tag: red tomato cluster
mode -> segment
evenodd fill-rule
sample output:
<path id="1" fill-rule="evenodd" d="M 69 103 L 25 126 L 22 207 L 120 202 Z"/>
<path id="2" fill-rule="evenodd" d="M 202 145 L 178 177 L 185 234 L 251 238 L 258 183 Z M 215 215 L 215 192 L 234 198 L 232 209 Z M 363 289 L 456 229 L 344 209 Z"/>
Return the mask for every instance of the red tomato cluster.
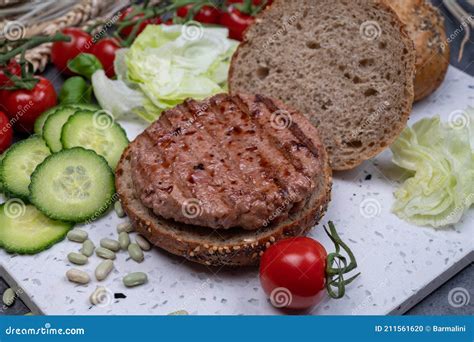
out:
<path id="1" fill-rule="evenodd" d="M 217 8 L 210 6 L 205 5 L 195 15 L 193 19 L 199 22 L 209 24 L 216 24 L 219 20 L 220 12 Z M 189 4 L 178 9 L 177 14 L 178 16 L 183 18 L 187 16 L 189 11 L 193 5 Z"/>
<path id="2" fill-rule="evenodd" d="M 30 133 L 33 131 L 35 121 L 43 112 L 57 104 L 57 95 L 53 86 L 45 77 L 37 76 L 38 82 L 33 89 L 4 90 L 0 90 L 2 111 L 9 117 L 8 121 L 2 119 L 0 125 L 0 151 L 8 146 L 11 141 L 11 127 L 13 126 L 16 131 Z M 119 49 L 119 45 L 112 39 L 107 38 L 94 43 L 91 35 L 77 28 L 66 28 L 61 32 L 71 38 L 70 42 L 61 41 L 55 42 L 52 47 L 51 59 L 54 65 L 63 73 L 70 75 L 73 73 L 67 68 L 67 63 L 81 53 L 92 53 L 100 60 L 108 76 L 111 77 L 115 76 L 113 65 L 116 50 Z M 19 65 L 16 61 L 12 60 L 7 66 L 0 70 L 0 86 L 9 86 L 13 85 L 8 75 L 12 75 L 21 76 L 21 69 Z M 9 132 L 3 134 L 5 130 Z M 5 72 L 7 68 L 8 73 Z"/>
<path id="3" fill-rule="evenodd" d="M 161 19 L 159 18 L 150 18 L 142 21 L 139 25 L 138 32 L 137 30 L 137 35 L 141 33 L 146 27 L 146 26 L 151 24 L 154 25 L 158 25 L 163 23 Z M 119 18 L 120 21 L 124 21 L 132 18 L 127 18 L 133 10 L 132 6 L 127 8 L 127 9 L 123 11 Z M 132 32 L 134 25 L 131 25 L 126 27 L 121 30 L 120 35 L 125 38 L 129 36 Z M 137 20 L 144 16 L 144 15 L 145 14 L 141 13 L 133 17 L 134 20 Z"/>
<path id="4" fill-rule="evenodd" d="M 67 63 L 81 53 L 90 53 L 96 56 L 101 63 L 106 73 L 110 77 L 115 76 L 113 65 L 116 50 L 120 48 L 119 44 L 114 40 L 110 38 L 102 39 L 96 42 L 90 34 L 78 28 L 67 28 L 61 31 L 72 39 L 68 42 L 61 41 L 53 43 L 51 54 L 52 63 L 63 73 L 67 75 L 73 74 L 67 66 Z"/>
<path id="5" fill-rule="evenodd" d="M 193 19 L 199 22 L 207 24 L 218 24 L 228 28 L 230 38 L 242 41 L 244 31 L 254 22 L 255 18 L 251 15 L 243 12 L 236 8 L 234 4 L 242 4 L 245 0 L 227 0 L 226 3 L 227 7 L 225 12 L 211 6 L 203 6 L 195 15 Z M 176 14 L 180 17 L 186 17 L 190 9 L 193 5 L 192 4 L 179 8 Z M 262 4 L 262 0 L 253 0 L 253 5 L 258 6 Z M 266 2 L 267 6 L 271 4 L 272 0 Z"/>

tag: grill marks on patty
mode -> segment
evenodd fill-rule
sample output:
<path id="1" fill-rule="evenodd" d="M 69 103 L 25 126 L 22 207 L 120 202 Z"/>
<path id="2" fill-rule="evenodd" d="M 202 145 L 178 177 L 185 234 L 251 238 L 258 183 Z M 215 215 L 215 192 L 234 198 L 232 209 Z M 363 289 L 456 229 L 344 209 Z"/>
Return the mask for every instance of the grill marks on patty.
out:
<path id="1" fill-rule="evenodd" d="M 310 136 L 317 136 L 316 129 L 299 113 L 291 112 L 292 124 L 286 129 L 278 129 L 271 126 L 272 114 L 281 109 L 270 99 L 260 96 L 232 96 L 221 94 L 200 102 L 190 100 L 165 113 L 132 143 L 131 149 L 134 186 L 143 204 L 159 216 L 185 223 L 215 228 L 241 227 L 252 230 L 257 229 L 270 222 L 275 223 L 287 218 L 290 213 L 304 206 L 317 186 L 314 181 L 322 167 L 317 151 L 323 146 L 315 146 Z M 187 217 L 182 210 L 183 204 L 190 199 L 199 199 L 200 211 L 196 217 Z"/>

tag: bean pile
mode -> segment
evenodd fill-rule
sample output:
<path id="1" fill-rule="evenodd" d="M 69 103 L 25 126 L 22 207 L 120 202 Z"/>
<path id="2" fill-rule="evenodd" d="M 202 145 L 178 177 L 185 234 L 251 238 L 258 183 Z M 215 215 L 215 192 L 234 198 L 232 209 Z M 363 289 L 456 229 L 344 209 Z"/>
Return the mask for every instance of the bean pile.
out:
<path id="1" fill-rule="evenodd" d="M 77 252 L 72 252 L 67 255 L 67 258 L 70 263 L 80 266 L 88 264 L 90 257 L 95 253 L 100 258 L 105 259 L 98 264 L 94 272 L 96 280 L 100 282 L 106 279 L 110 274 L 114 268 L 114 261 L 118 252 L 123 251 L 127 251 L 131 259 L 140 264 L 144 259 L 144 251 L 149 251 L 152 246 L 143 236 L 136 234 L 134 243 L 131 240 L 130 234 L 134 231 L 132 226 L 128 221 L 117 225 L 118 240 L 107 238 L 101 239 L 97 248 L 94 243 L 90 240 L 86 231 L 79 229 L 73 229 L 67 235 L 67 239 L 73 242 L 82 243 L 82 248 Z M 69 281 L 78 284 L 88 284 L 91 280 L 90 276 L 87 272 L 73 267 L 66 272 L 66 276 Z M 147 283 L 148 279 L 147 275 L 142 272 L 134 272 L 123 276 L 123 284 L 127 287 L 135 287 Z M 92 293 L 90 298 L 91 304 L 98 305 L 104 296 L 104 287 L 100 286 Z M 120 217 L 124 217 L 125 215 L 119 201 L 117 201 L 114 206 L 116 214 Z"/>

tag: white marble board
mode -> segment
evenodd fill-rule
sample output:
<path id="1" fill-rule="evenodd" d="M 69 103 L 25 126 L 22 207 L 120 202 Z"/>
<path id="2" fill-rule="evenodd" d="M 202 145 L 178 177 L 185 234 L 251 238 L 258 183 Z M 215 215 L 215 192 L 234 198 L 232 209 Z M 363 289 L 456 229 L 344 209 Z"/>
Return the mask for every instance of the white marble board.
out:
<path id="1" fill-rule="evenodd" d="M 333 197 L 323 222 L 312 230 L 310 236 L 322 242 L 329 251 L 333 248 L 320 226 L 333 219 L 345 241 L 350 244 L 358 260 L 362 274 L 348 289 L 345 297 L 338 301 L 327 298 L 310 314 L 349 314 L 379 315 L 404 312 L 473 260 L 474 230 L 474 212 L 472 208 L 458 225 L 442 230 L 413 226 L 399 219 L 389 211 L 393 201 L 392 193 L 401 175 L 390 162 L 391 152 L 387 150 L 374 159 L 349 172 L 337 173 L 334 178 Z M 164 314 L 183 309 L 193 314 L 280 314 L 268 303 L 259 283 L 256 269 L 250 268 L 232 270 L 212 269 L 190 263 L 156 249 L 146 254 L 146 259 L 141 265 L 127 259 L 126 253 L 119 253 L 113 274 L 101 284 L 114 293 L 126 294 L 126 299 L 111 299 L 103 305 L 94 307 L 89 304 L 89 296 L 98 284 L 95 280 L 86 286 L 73 285 L 66 280 L 65 273 L 71 266 L 66 259 L 67 254 L 78 249 L 80 245 L 65 240 L 44 252 L 34 256 L 14 256 L 0 250 L 0 262 L 45 314 L 91 314 L 95 315 L 116 314 Z M 441 88 L 428 99 L 416 105 L 411 116 L 410 125 L 423 117 L 441 114 L 445 121 L 453 111 L 465 109 L 467 105 L 474 106 L 474 78 L 450 66 L 447 77 Z M 102 237 L 116 237 L 116 226 L 121 221 L 113 211 L 99 221 L 83 227 L 97 245 Z M 148 284 L 132 289 L 125 288 L 121 280 L 123 275 L 133 271 L 145 271 L 149 276 Z M 144 128 L 144 124 L 136 120 L 122 123 L 131 139 Z M 82 267 L 91 273 L 100 260 L 94 255 L 87 266 Z"/>

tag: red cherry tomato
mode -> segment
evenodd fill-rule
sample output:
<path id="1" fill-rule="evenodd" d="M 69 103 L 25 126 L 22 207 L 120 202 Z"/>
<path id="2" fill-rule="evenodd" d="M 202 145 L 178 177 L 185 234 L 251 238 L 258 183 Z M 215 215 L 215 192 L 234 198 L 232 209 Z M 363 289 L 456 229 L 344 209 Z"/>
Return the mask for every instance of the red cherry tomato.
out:
<path id="1" fill-rule="evenodd" d="M 91 49 L 93 44 L 91 35 L 85 32 L 78 28 L 70 27 L 72 28 L 66 28 L 61 31 L 64 34 L 70 37 L 71 41 L 67 42 L 61 41 L 53 43 L 51 53 L 51 59 L 52 63 L 56 66 L 61 73 L 65 73 L 70 75 L 74 73 L 67 68 L 67 62 L 72 59 L 76 57 L 79 53 L 87 52 Z"/>
<path id="2" fill-rule="evenodd" d="M 2 153 L 11 145 L 13 137 L 13 130 L 8 117 L 2 112 L 0 112 L 0 153 Z"/>
<path id="3" fill-rule="evenodd" d="M 196 14 L 193 19 L 199 22 L 207 24 L 217 24 L 219 21 L 220 12 L 216 7 L 206 5 L 201 7 L 201 8 Z M 182 7 L 177 10 L 177 15 L 183 18 L 187 16 L 189 11 L 193 4 L 189 4 Z"/>
<path id="4" fill-rule="evenodd" d="M 4 105 L 8 115 L 14 125 L 15 130 L 23 132 L 32 132 L 35 120 L 39 116 L 45 111 L 57 104 L 57 95 L 50 81 L 43 77 L 38 76 L 39 81 L 32 90 L 20 89 L 21 90 L 6 91 L 5 94 Z"/>
<path id="5" fill-rule="evenodd" d="M 243 38 L 243 33 L 250 25 L 254 23 L 255 19 L 254 17 L 241 12 L 232 5 L 228 7 L 227 12 L 222 13 L 219 19 L 219 23 L 229 29 L 229 37 L 241 41 Z"/>
<path id="6" fill-rule="evenodd" d="M 137 35 L 141 33 L 146 27 L 147 25 L 152 24 L 160 24 L 161 20 L 158 18 L 149 18 L 151 19 L 146 19 L 142 21 L 139 25 L 138 32 L 137 30 Z M 132 18 L 129 18 L 130 13 L 132 13 L 133 9 L 132 7 L 129 7 L 120 15 L 119 20 L 122 21 L 128 20 L 132 19 Z M 131 25 L 126 27 L 121 30 L 120 35 L 124 38 L 128 37 L 131 33 L 134 27 L 134 24 Z M 144 16 L 144 15 L 145 14 L 141 13 L 133 17 L 133 19 L 133 20 L 137 20 Z"/>
<path id="7" fill-rule="evenodd" d="M 188 5 L 178 8 L 177 13 L 176 11 L 177 16 L 182 17 L 182 18 L 186 17 L 189 11 L 189 9 L 194 5 L 192 4 L 188 4 Z"/>
<path id="8" fill-rule="evenodd" d="M 115 77 L 114 62 L 116 51 L 121 48 L 118 43 L 114 40 L 109 38 L 105 38 L 95 43 L 92 49 L 92 54 L 96 56 L 99 60 L 104 68 L 105 72 L 108 77 Z"/>
<path id="9" fill-rule="evenodd" d="M 327 253 L 324 247 L 318 242 L 312 239 L 305 237 L 296 237 L 279 241 L 266 250 L 261 259 L 260 270 L 260 281 L 265 292 L 269 297 L 273 305 L 277 307 L 293 309 L 304 309 L 309 308 L 317 304 L 323 297 L 325 293 L 325 276 Z"/>

